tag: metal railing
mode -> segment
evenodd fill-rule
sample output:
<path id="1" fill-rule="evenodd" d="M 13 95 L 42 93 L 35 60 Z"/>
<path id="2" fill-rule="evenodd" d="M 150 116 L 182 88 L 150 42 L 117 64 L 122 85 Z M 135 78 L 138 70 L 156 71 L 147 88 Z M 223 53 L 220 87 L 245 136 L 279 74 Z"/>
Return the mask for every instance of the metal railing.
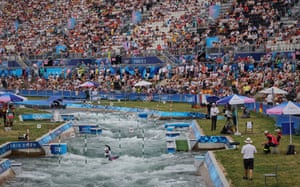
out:
<path id="1" fill-rule="evenodd" d="M 192 48 L 169 48 L 161 50 L 152 49 L 146 50 L 139 50 L 138 57 L 157 56 L 161 56 L 170 61 L 175 62 L 173 57 L 184 55 L 196 55 L 204 49 L 207 55 L 214 54 L 222 54 L 231 50 L 234 54 L 239 53 L 264 53 L 272 51 L 284 52 L 291 51 L 300 50 L 300 44 L 296 44 L 292 43 L 293 44 L 285 44 L 267 45 L 266 47 L 262 46 L 258 47 L 258 49 L 256 45 L 240 46 L 225 46 L 215 47 L 207 48 L 209 47 L 204 48 L 204 46 L 196 46 Z M 84 58 L 89 59 L 106 58 L 109 56 L 109 52 L 87 53 L 86 54 L 80 53 L 71 53 L 67 55 L 63 54 L 58 54 L 54 52 L 52 53 L 37 55 L 28 54 L 30 55 L 23 54 L 26 58 L 25 62 L 40 60 L 44 60 L 49 58 L 56 59 L 77 59 Z M 20 55 L 16 54 L 11 53 L 11 54 L 1 57 L 0 59 L 2 62 L 7 61 L 18 61 Z M 134 56 L 129 54 L 122 48 L 118 52 L 113 50 L 110 52 L 110 56 L 120 55 L 123 57 L 130 57 Z M 172 59 L 169 58 L 172 57 Z"/>

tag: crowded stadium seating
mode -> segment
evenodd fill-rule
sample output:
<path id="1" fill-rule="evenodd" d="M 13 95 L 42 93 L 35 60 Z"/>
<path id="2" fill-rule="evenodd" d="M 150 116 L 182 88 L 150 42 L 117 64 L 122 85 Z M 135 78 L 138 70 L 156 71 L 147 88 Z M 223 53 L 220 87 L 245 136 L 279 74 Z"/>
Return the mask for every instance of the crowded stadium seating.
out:
<path id="1" fill-rule="evenodd" d="M 290 92 L 295 91 L 299 94 L 299 59 L 300 53 L 299 30 L 299 0 L 269 0 L 265 1 L 255 0 L 222 0 L 214 1 L 192 0 L 171 1 L 158 0 L 138 1 L 134 0 L 70 1 L 59 0 L 55 1 L 1 1 L 0 47 L 1 57 L 0 74 L 2 78 L 2 89 L 30 89 L 79 90 L 78 85 L 87 80 L 93 80 L 99 82 L 101 91 L 112 91 L 116 90 L 147 93 L 160 92 L 185 93 L 199 93 L 207 90 L 211 93 L 219 95 L 229 95 L 232 91 L 232 86 L 236 86 L 239 93 L 245 93 L 244 87 L 251 86 L 251 91 L 246 93 L 253 95 L 260 89 L 273 85 L 278 86 Z M 141 79 L 146 79 L 154 83 L 152 87 L 139 90 L 132 85 Z"/>

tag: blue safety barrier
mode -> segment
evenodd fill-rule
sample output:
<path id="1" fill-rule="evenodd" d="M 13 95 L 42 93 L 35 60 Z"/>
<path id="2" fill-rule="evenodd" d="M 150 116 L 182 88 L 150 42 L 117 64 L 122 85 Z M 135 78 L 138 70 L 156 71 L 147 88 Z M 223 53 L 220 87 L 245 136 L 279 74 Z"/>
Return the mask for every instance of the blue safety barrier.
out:
<path id="1" fill-rule="evenodd" d="M 172 127 L 175 128 L 181 128 L 190 127 L 191 124 L 189 123 L 168 123 L 163 126 L 166 128 Z"/>
<path id="2" fill-rule="evenodd" d="M 148 116 L 148 114 L 146 113 L 139 113 L 138 116 L 140 118 L 147 118 Z"/>
<path id="3" fill-rule="evenodd" d="M 21 141 L 19 142 L 13 142 L 9 143 L 9 148 L 10 150 L 25 149 L 34 149 L 41 148 L 41 146 L 38 142 L 32 141 Z"/>
<path id="4" fill-rule="evenodd" d="M 37 113 L 35 114 L 24 114 L 20 115 L 23 121 L 30 120 L 48 120 L 53 119 L 53 114 L 46 113 L 46 114 L 41 113 Z"/>
<path id="5" fill-rule="evenodd" d="M 166 133 L 166 137 L 176 137 L 180 135 L 180 132 L 167 131 Z"/>
<path id="6" fill-rule="evenodd" d="M 11 164 L 10 160 L 6 159 L 4 159 L 0 161 L 0 174 L 4 173 L 6 171 L 10 168 L 11 168 Z"/>
<path id="7" fill-rule="evenodd" d="M 176 152 L 176 148 L 174 147 L 167 147 L 167 153 L 172 154 Z"/>
<path id="8" fill-rule="evenodd" d="M 92 134 L 92 130 L 93 128 L 93 133 L 96 133 L 96 130 L 95 129 L 99 126 L 95 125 L 80 125 L 78 127 L 79 129 L 79 133 L 84 134 Z"/>
<path id="9" fill-rule="evenodd" d="M 207 152 L 205 156 L 205 160 L 204 161 L 208 170 L 210 178 L 213 183 L 214 186 L 223 187 L 229 186 L 229 185 L 227 181 L 224 177 L 218 166 L 218 165 L 212 153 L 208 152 Z"/>
<path id="10" fill-rule="evenodd" d="M 90 134 L 97 135 L 101 134 L 102 133 L 102 129 L 100 128 L 91 128 L 90 130 Z"/>
<path id="11" fill-rule="evenodd" d="M 66 131 L 72 127 L 74 125 L 70 122 L 68 122 L 50 132 L 43 136 L 37 140 L 40 145 L 48 144 L 50 142 L 54 140 L 60 136 L 60 134 Z"/>
<path id="12" fill-rule="evenodd" d="M 65 143 L 52 143 L 51 142 L 50 147 L 51 154 L 55 155 L 59 155 L 66 154 L 67 152 L 67 144 Z"/>
<path id="13" fill-rule="evenodd" d="M 61 116 L 64 121 L 74 120 L 75 118 L 75 116 L 73 115 L 62 114 Z"/>
<path id="14" fill-rule="evenodd" d="M 200 143 L 225 143 L 225 145 L 228 141 L 228 139 L 224 136 L 201 136 L 199 140 L 197 141 Z"/>

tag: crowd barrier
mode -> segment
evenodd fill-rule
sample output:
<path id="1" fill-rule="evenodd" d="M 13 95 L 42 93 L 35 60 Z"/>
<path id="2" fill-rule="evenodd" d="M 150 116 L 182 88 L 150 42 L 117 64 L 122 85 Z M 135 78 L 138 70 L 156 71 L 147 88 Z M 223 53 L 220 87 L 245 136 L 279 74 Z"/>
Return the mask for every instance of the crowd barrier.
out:
<path id="1" fill-rule="evenodd" d="M 91 93 L 91 99 L 95 101 L 100 100 L 123 101 L 153 101 L 165 103 L 170 102 L 175 102 L 190 103 L 191 107 L 196 104 L 205 104 L 205 98 L 204 100 L 206 94 L 153 94 L 151 95 L 140 93 L 114 92 L 115 93 L 107 92 L 98 92 L 96 93 Z M 81 91 L 75 92 L 77 91 L 55 90 L 20 90 L 17 92 L 21 95 L 26 96 L 46 97 L 55 96 L 59 96 L 68 99 L 86 99 L 87 97 L 85 91 Z M 261 102 L 257 102 L 255 103 L 248 103 L 244 105 L 251 111 L 261 112 L 266 115 L 266 110 L 273 107 Z M 270 115 L 276 122 L 276 126 L 280 126 L 284 122 L 290 121 L 290 116 L 286 115 Z M 291 116 L 291 120 L 294 124 L 296 134 L 300 134 L 300 116 Z M 15 90 L 4 90 L 7 91 L 15 92 Z"/>
<path id="2" fill-rule="evenodd" d="M 26 97 L 30 96 L 31 97 L 43 97 L 58 96 L 62 97 L 66 99 L 83 99 L 100 100 L 102 99 L 119 101 L 117 100 L 129 100 L 134 101 L 138 100 L 143 101 L 148 101 L 171 102 L 181 102 L 194 104 L 198 102 L 199 102 L 198 96 L 199 98 L 201 94 L 197 95 L 193 94 L 152 94 L 152 95 L 140 93 L 113 92 L 115 93 L 109 92 L 99 92 L 95 93 L 95 92 L 91 93 L 91 94 L 90 98 L 88 98 L 85 91 L 77 91 L 57 90 L 18 90 L 18 94 Z M 5 91 L 14 92 L 15 94 L 16 90 L 2 90 Z"/>

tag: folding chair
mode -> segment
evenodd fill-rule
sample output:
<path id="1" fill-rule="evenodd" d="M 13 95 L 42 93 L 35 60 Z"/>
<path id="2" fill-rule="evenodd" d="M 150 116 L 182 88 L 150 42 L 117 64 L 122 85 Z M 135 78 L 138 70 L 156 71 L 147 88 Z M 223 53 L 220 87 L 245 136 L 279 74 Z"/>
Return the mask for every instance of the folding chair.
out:
<path id="1" fill-rule="evenodd" d="M 247 121 L 245 125 L 245 134 L 249 133 L 253 133 L 253 122 L 251 121 Z"/>
<path id="2" fill-rule="evenodd" d="M 278 184 L 278 178 L 277 180 L 278 174 L 278 166 L 276 165 L 274 169 L 274 173 L 266 173 L 264 174 L 265 180 L 265 186 L 267 186 L 267 179 L 268 177 L 272 177 L 276 179 L 276 183 Z"/>

